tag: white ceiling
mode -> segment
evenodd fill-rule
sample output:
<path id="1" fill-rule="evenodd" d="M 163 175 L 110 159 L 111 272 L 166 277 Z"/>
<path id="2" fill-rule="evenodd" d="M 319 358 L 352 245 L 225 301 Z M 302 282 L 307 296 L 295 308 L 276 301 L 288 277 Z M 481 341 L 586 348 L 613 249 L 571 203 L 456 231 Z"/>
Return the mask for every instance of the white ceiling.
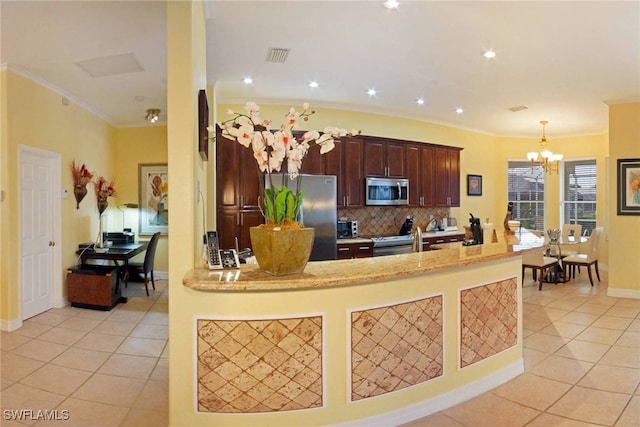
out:
<path id="1" fill-rule="evenodd" d="M 541 132 L 540 120 L 549 120 L 546 132 L 549 139 L 562 136 L 602 133 L 609 127 L 606 103 L 640 102 L 640 2 L 573 2 L 457 2 L 401 1 L 399 10 L 386 10 L 380 1 L 263 1 L 207 1 L 208 82 L 215 85 L 219 102 L 241 102 L 275 103 L 297 106 L 308 100 L 313 106 L 333 107 L 419 119 L 504 136 L 538 137 Z M 118 127 L 143 125 L 146 108 L 161 108 L 161 122 L 166 120 L 166 3 L 159 1 L 0 1 L 1 63 L 42 80 Z M 143 70 L 94 78 L 77 64 L 82 61 L 131 53 Z M 285 64 L 266 62 L 267 51 L 273 47 L 291 49 Z M 494 49 L 498 56 L 490 61 L 481 55 L 487 49 Z M 255 80 L 252 86 L 244 85 L 241 80 L 249 74 Z M 529 109 L 514 113 L 507 109 L 524 104 Z M 369 87 L 379 90 L 372 98 L 365 93 Z M 309 80 L 318 80 L 319 88 L 308 88 Z M 422 96 L 426 103 L 419 107 L 414 100 Z M 464 107 L 464 114 L 457 115 L 454 108 Z"/>

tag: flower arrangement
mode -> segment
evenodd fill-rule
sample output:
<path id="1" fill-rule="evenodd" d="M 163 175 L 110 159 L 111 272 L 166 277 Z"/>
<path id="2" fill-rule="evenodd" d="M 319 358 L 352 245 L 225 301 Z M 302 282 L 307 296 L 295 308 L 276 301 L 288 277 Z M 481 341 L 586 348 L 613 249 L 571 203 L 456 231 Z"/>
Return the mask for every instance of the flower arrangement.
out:
<path id="1" fill-rule="evenodd" d="M 75 159 L 71 163 L 71 168 L 74 186 L 80 186 L 78 185 L 84 186 L 92 180 L 94 174 L 88 170 L 83 163 L 79 168 L 76 164 Z"/>
<path id="2" fill-rule="evenodd" d="M 115 187 L 113 182 L 108 182 L 104 177 L 100 176 L 94 182 L 94 187 L 97 199 L 98 209 L 101 215 L 108 205 L 107 197 L 117 196 Z"/>
<path id="3" fill-rule="evenodd" d="M 265 189 L 263 184 L 261 190 L 264 195 L 264 208 L 262 212 L 265 217 L 267 227 L 275 227 L 298 228 L 303 226 L 297 222 L 305 191 L 300 190 L 299 176 L 304 158 L 313 143 L 319 146 L 321 155 L 331 151 L 335 147 L 334 138 L 357 135 L 359 131 L 349 131 L 333 127 L 327 127 L 321 132 L 312 130 L 304 133 L 300 140 L 296 139 L 292 132 L 299 120 L 307 121 L 316 112 L 309 110 L 309 103 L 304 103 L 301 113 L 292 108 L 285 114 L 285 121 L 275 132 L 270 129 L 271 121 L 260 118 L 260 107 L 252 102 L 247 102 L 245 106 L 246 113 L 228 111 L 232 118 L 219 124 L 222 130 L 223 136 L 253 150 L 259 172 L 266 173 L 270 188 Z M 276 172 L 288 173 L 291 180 L 298 178 L 295 192 L 288 188 L 284 176 L 280 187 L 274 186 L 271 174 Z M 213 131 L 213 127 L 208 127 L 209 132 Z"/>
<path id="4" fill-rule="evenodd" d="M 79 168 L 74 159 L 71 163 L 71 169 L 73 182 L 74 186 L 73 189 L 75 198 L 77 202 L 76 209 L 79 209 L 79 204 L 83 199 L 87 193 L 86 185 L 90 182 L 94 174 L 88 170 L 83 163 Z"/>

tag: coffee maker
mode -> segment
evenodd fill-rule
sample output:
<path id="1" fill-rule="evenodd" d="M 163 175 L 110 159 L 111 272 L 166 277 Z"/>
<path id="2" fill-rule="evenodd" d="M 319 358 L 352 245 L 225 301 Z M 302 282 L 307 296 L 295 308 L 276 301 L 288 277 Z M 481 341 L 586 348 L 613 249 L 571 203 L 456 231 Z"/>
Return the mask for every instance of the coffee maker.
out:
<path id="1" fill-rule="evenodd" d="M 470 217 L 469 221 L 474 243 L 472 244 L 483 244 L 483 234 L 480 222 L 480 218 L 475 218 L 470 212 Z"/>

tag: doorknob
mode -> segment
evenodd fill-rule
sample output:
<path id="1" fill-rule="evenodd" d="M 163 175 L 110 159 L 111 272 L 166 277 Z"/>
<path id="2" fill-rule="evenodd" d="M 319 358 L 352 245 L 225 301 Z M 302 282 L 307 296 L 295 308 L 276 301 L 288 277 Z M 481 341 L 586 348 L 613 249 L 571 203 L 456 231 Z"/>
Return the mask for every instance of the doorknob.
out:
<path id="1" fill-rule="evenodd" d="M 49 246 L 55 246 L 55 242 L 53 241 L 49 241 Z"/>

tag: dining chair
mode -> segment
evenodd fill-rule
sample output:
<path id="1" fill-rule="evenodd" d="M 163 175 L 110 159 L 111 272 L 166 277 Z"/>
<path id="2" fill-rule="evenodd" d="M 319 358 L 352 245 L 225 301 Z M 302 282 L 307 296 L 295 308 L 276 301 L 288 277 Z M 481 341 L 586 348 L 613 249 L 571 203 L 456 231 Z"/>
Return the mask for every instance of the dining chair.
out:
<path id="1" fill-rule="evenodd" d="M 144 283 L 147 296 L 149 296 L 148 284 L 150 276 L 153 289 L 155 290 L 155 284 L 153 274 L 154 264 L 154 260 L 158 241 L 161 233 L 157 231 L 151 238 L 147 247 L 143 263 L 136 263 L 130 262 L 129 266 L 140 274 L 144 274 Z"/>
<path id="2" fill-rule="evenodd" d="M 565 256 L 575 255 L 575 254 L 579 253 L 580 247 L 579 245 L 582 231 L 582 225 L 578 224 L 564 224 L 562 227 L 562 234 L 561 241 L 565 243 L 559 244 L 562 255 Z M 575 240 L 576 244 L 568 244 L 572 235 Z"/>
<path id="3" fill-rule="evenodd" d="M 600 281 L 598 266 L 599 244 L 600 238 L 603 231 L 603 227 L 598 227 L 593 230 L 587 242 L 584 243 L 584 251 L 580 253 L 568 256 L 563 259 L 563 265 L 566 270 L 565 275 L 571 269 L 572 278 L 575 278 L 575 267 L 585 266 L 587 268 L 591 286 L 593 286 L 593 282 L 591 270 L 591 266 L 594 265 L 598 281 Z"/>
<path id="4" fill-rule="evenodd" d="M 523 253 L 522 258 L 522 284 L 524 284 L 525 269 L 530 267 L 533 271 L 533 280 L 539 280 L 539 289 L 541 292 L 543 279 L 549 269 L 554 268 L 553 277 L 554 283 L 558 284 L 558 268 L 559 266 L 557 258 L 544 256 L 544 249 L 538 249 L 534 250 L 530 250 Z"/>

